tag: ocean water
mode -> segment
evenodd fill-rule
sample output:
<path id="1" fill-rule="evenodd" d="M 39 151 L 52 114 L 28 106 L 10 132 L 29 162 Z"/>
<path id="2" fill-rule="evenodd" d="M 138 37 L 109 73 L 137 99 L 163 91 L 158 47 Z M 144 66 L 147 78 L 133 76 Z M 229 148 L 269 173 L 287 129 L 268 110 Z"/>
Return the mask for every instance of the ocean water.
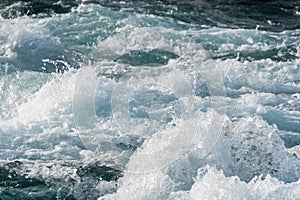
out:
<path id="1" fill-rule="evenodd" d="M 255 1 L 233 0 L 158 1 L 50 0 L 17 1 L 5 0 L 0 4 L 0 199 L 4 200 L 89 199 L 144 200 L 269 199 L 300 199 L 300 1 Z"/>

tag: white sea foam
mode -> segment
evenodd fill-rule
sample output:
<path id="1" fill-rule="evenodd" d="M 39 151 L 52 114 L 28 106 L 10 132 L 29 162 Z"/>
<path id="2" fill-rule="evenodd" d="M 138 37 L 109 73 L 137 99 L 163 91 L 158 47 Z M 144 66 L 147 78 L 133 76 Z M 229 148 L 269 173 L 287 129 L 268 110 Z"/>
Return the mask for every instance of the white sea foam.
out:
<path id="1" fill-rule="evenodd" d="M 39 177 L 50 182 L 54 180 L 75 180 L 78 199 L 83 198 L 87 184 L 76 175 L 76 170 L 71 164 L 66 166 L 62 163 L 87 164 L 99 161 L 123 171 L 124 175 L 117 181 L 100 181 L 96 187 L 94 196 L 103 199 L 278 199 L 286 198 L 298 199 L 300 189 L 300 179 L 299 143 L 290 144 L 291 148 L 286 148 L 282 138 L 286 136 L 296 138 L 300 130 L 300 98 L 299 30 L 271 33 L 265 31 L 215 28 L 196 30 L 180 30 L 171 27 L 169 20 L 149 15 L 119 12 L 94 5 L 81 5 L 70 13 L 63 15 L 55 15 L 51 18 L 39 18 L 21 17 L 16 20 L 7 21 L 1 18 L 0 49 L 0 62 L 16 63 L 19 55 L 25 54 L 26 48 L 15 50 L 16 45 L 22 45 L 30 49 L 28 43 L 39 44 L 52 52 L 58 47 L 66 46 L 68 51 L 75 51 L 74 55 L 79 55 L 81 62 L 81 69 L 68 71 L 63 74 L 46 74 L 29 70 L 4 74 L 0 79 L 0 132 L 1 136 L 0 147 L 1 161 L 19 159 L 28 164 L 28 169 L 21 172 L 29 177 Z M 161 66 L 133 66 L 129 63 L 116 62 L 118 57 L 136 50 L 148 53 L 152 49 L 164 50 L 180 56 Z M 74 95 L 84 111 L 89 114 L 87 108 L 94 108 L 92 125 L 87 131 L 84 123 L 78 125 L 78 121 L 85 120 L 82 112 L 74 113 Z M 92 85 L 86 93 L 76 93 L 80 83 L 88 85 L 91 81 L 88 76 L 83 81 L 84 74 L 92 75 L 97 85 Z M 297 45 L 296 53 L 291 52 L 291 60 L 284 60 L 285 45 Z M 268 52 L 268 56 L 257 56 L 255 51 Z M 123 111 L 124 106 L 128 106 L 128 110 L 118 115 L 118 111 Z M 92 97 L 92 101 L 87 101 L 87 93 Z M 174 139 L 178 131 L 184 134 Z M 47 59 L 38 54 L 35 58 Z M 239 59 L 246 53 L 244 60 Z M 131 93 L 122 93 L 122 89 Z M 212 60 L 213 56 L 221 58 Z M 153 96 L 157 97 L 155 102 Z"/>

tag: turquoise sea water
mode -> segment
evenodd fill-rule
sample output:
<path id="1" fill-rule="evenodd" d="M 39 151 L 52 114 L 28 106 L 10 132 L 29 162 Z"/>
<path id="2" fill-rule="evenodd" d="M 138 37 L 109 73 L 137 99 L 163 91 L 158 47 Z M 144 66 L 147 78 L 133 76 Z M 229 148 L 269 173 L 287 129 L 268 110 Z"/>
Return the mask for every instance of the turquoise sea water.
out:
<path id="1" fill-rule="evenodd" d="M 131 199 L 144 200 L 173 199 L 299 199 L 300 193 L 300 1 L 294 1 L 180 1 L 86 1 L 56 0 L 14 1 L 8 0 L 0 3 L 0 199 L 6 200 L 15 199 Z"/>

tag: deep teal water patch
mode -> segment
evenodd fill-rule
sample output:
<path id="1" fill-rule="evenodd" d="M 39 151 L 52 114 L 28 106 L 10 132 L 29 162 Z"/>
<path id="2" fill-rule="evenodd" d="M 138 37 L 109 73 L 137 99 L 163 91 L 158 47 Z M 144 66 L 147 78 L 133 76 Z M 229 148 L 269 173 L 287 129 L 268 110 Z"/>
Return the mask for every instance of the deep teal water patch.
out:
<path id="1" fill-rule="evenodd" d="M 1 12 L 0 12 L 2 17 L 7 18 L 17 18 L 17 17 L 26 15 L 28 16 L 35 15 L 50 16 L 54 14 L 62 14 L 70 12 L 72 8 L 76 7 L 78 6 L 78 2 L 71 0 L 66 0 L 60 1 L 52 0 L 48 1 L 36 0 L 31 1 L 27 0 L 18 1 L 12 0 L 4 0 L 4 2 L 1 2 L 0 7 L 5 9 Z"/>
<path id="2" fill-rule="evenodd" d="M 137 51 L 132 51 L 123 55 L 116 59 L 116 61 L 134 66 L 147 65 L 163 65 L 167 64 L 170 59 L 175 59 L 179 57 L 179 56 L 171 52 L 166 51 L 157 49 L 153 49 L 155 50 L 145 51 L 141 51 L 135 50 Z"/>
<path id="3" fill-rule="evenodd" d="M 15 161 L 4 164 L 0 166 L 0 199 L 13 199 L 15 198 L 28 200 L 31 199 L 36 199 L 41 200 L 48 199 L 52 200 L 57 199 L 68 199 L 66 200 L 78 199 L 78 194 L 76 198 L 76 191 L 72 190 L 79 184 L 75 179 L 68 177 L 68 180 L 61 180 L 57 179 L 49 180 L 44 180 L 40 177 L 29 177 L 29 175 L 23 174 L 20 172 L 25 169 L 26 169 L 26 165 L 19 161 Z M 122 172 L 114 168 L 103 165 L 99 162 L 94 163 L 90 163 L 87 165 L 82 164 L 75 167 L 77 176 L 78 174 L 78 180 L 85 184 L 81 186 L 83 190 L 80 195 L 83 193 L 88 196 L 89 190 L 93 188 L 101 181 L 116 181 L 120 177 L 122 177 Z M 96 199 L 96 194 L 92 194 L 91 199 Z M 47 168 L 55 167 L 54 166 L 48 165 Z"/>
<path id="4" fill-rule="evenodd" d="M 37 178 L 30 178 L 19 174 L 18 172 L 23 166 L 22 162 L 18 161 L 13 162 L 9 163 L 0 166 L 0 199 L 22 199 L 26 200 L 33 199 L 57 199 L 58 191 L 57 193 L 58 188 L 56 188 L 52 185 L 44 180 Z M 59 195 L 63 199 L 76 199 L 72 195 L 68 194 L 68 188 L 64 188 Z"/>

